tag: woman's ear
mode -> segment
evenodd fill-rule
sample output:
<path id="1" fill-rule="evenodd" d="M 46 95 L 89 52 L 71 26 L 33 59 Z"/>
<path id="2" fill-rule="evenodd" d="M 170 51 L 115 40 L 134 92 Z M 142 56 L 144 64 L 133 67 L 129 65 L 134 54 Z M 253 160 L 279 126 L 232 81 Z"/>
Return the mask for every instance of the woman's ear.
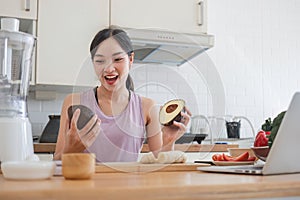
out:
<path id="1" fill-rule="evenodd" d="M 134 59 L 134 53 L 133 51 L 129 57 L 130 67 L 132 66 Z"/>

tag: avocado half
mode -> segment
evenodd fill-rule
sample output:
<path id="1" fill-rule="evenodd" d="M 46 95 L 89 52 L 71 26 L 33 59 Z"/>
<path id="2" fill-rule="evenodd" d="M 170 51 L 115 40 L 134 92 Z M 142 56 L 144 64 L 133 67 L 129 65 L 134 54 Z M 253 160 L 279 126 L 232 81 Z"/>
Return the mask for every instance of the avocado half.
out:
<path id="1" fill-rule="evenodd" d="M 180 122 L 182 118 L 181 113 L 182 109 L 183 111 L 185 106 L 185 101 L 181 99 L 176 99 L 169 101 L 163 105 L 164 106 L 160 109 L 159 116 L 159 120 L 162 125 L 169 126 L 173 124 L 173 120 L 174 121 Z"/>

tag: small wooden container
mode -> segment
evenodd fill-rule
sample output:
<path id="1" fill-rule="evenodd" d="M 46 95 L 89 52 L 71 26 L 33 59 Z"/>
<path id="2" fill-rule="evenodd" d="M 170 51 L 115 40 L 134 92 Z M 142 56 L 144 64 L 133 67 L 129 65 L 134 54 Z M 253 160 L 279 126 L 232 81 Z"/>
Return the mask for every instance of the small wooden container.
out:
<path id="1" fill-rule="evenodd" d="M 89 153 L 67 153 L 62 155 L 62 173 L 66 180 L 67 179 L 90 179 L 95 172 L 95 154 Z"/>

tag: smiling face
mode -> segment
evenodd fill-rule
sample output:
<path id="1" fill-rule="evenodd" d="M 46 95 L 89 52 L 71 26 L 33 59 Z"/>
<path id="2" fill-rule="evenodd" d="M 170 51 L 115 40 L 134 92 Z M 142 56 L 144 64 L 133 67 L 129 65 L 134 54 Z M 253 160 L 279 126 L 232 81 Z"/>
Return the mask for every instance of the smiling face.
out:
<path id="1" fill-rule="evenodd" d="M 130 69 L 133 62 L 133 54 L 130 56 L 123 50 L 119 44 L 113 37 L 109 37 L 109 38 L 103 41 L 98 47 L 93 58 L 93 63 L 95 71 L 103 87 L 110 91 L 113 91 L 117 89 L 126 88 L 126 80 Z"/>

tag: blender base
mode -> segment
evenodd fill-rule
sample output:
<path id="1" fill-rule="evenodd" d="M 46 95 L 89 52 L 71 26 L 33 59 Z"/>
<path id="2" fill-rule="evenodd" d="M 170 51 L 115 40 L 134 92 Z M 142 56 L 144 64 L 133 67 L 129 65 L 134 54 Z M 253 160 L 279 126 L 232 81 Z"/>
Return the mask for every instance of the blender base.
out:
<path id="1" fill-rule="evenodd" d="M 32 131 L 31 124 L 28 118 L 15 118 L 1 117 L 0 120 L 0 162 L 11 161 L 21 161 L 29 159 L 33 156 L 33 146 Z"/>

